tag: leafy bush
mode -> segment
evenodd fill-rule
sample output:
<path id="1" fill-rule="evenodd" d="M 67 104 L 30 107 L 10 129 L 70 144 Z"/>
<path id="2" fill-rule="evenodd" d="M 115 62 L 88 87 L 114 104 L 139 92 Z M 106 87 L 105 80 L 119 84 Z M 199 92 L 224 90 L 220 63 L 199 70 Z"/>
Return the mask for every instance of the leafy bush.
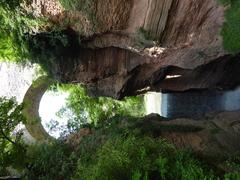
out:
<path id="1" fill-rule="evenodd" d="M 25 119 L 22 114 L 22 110 L 23 106 L 22 105 L 18 105 L 15 99 L 0 98 L 0 174 L 7 174 L 6 167 L 11 166 L 18 168 L 20 167 L 25 153 L 25 149 L 21 141 L 21 135 L 23 135 L 19 132 L 14 134 L 13 132 L 18 124 L 25 121 Z"/>
<path id="2" fill-rule="evenodd" d="M 221 34 L 223 38 L 223 40 L 224 48 L 231 53 L 236 54 L 240 52 L 240 1 L 232 0 L 219 0 L 222 4 L 230 6 L 229 7 L 227 11 L 226 9 L 225 16 L 225 22 L 222 29 Z"/>
<path id="3" fill-rule="evenodd" d="M 60 61 L 64 59 L 65 60 L 72 57 L 78 51 L 76 50 L 79 46 L 78 39 L 76 36 L 72 35 L 71 36 L 67 30 L 56 30 L 58 29 L 47 32 L 41 32 L 34 35 L 29 34 L 25 36 L 25 40 L 27 44 L 27 48 L 29 52 L 29 59 L 32 63 L 36 63 L 40 65 L 42 68 L 49 76 L 54 77 L 57 71 L 58 66 Z"/>
<path id="4" fill-rule="evenodd" d="M 74 179 L 94 180 L 95 179 L 107 180 L 114 179 L 114 180 L 131 179 L 137 180 L 144 179 L 192 179 L 205 179 L 214 177 L 213 173 L 200 164 L 200 163 L 193 155 L 193 154 L 187 151 L 179 151 L 162 139 L 155 139 L 148 137 L 139 138 L 132 136 L 127 137 L 121 137 L 117 139 L 113 139 L 108 141 L 98 150 L 96 158 L 89 162 L 84 164 L 82 161 L 78 161 L 78 168 Z"/>
<path id="5" fill-rule="evenodd" d="M 27 43 L 25 39 L 24 39 L 26 34 L 29 34 L 36 33 L 40 26 L 42 26 L 44 22 L 43 20 L 39 18 L 37 19 L 31 15 L 27 13 L 21 5 L 24 1 L 22 0 L 10 1 L 4 0 L 0 2 L 0 21 L 1 25 L 0 34 L 0 42 L 1 40 L 0 49 L 0 60 L 7 60 L 20 62 L 24 62 L 29 56 L 29 52 L 27 48 Z"/>
<path id="6" fill-rule="evenodd" d="M 60 3 L 65 10 L 70 11 L 78 11 L 85 15 L 87 17 L 88 21 L 90 21 L 93 28 L 92 30 L 95 31 L 99 25 L 99 21 L 97 19 L 95 11 L 96 11 L 96 7 L 94 7 L 96 3 L 96 0 L 59 0 Z M 82 30 L 80 29 L 79 29 L 80 31 Z M 81 28 L 83 28 L 82 26 Z"/>
<path id="7" fill-rule="evenodd" d="M 63 58 L 66 53 L 69 49 L 73 50 L 79 46 L 74 44 L 78 39 L 78 37 L 73 37 L 66 30 L 62 30 L 67 27 L 58 27 L 50 22 L 47 18 L 37 17 L 26 11 L 24 6 L 28 2 L 25 0 L 18 0 L 10 1 L 4 0 L 0 2 L 0 21 L 1 25 L 0 34 L 0 61 L 9 61 L 18 62 L 24 64 L 29 61 L 33 63 L 37 63 L 41 65 L 42 69 L 46 71 L 49 75 L 53 75 L 58 65 L 58 61 L 60 57 Z"/>
<path id="8" fill-rule="evenodd" d="M 67 10 L 81 11 L 85 11 L 86 12 L 90 10 L 92 8 L 93 4 L 94 1 L 92 0 L 59 0 L 60 4 Z"/>
<path id="9" fill-rule="evenodd" d="M 61 89 L 69 93 L 69 97 L 67 98 L 66 107 L 64 107 L 57 113 L 61 117 L 68 113 L 69 110 L 73 112 L 73 116 L 69 120 L 69 126 L 73 131 L 77 131 L 83 124 L 91 123 L 97 126 L 101 126 L 102 122 L 115 116 L 134 116 L 141 117 L 144 113 L 144 107 L 142 104 L 142 97 L 132 97 L 126 98 L 122 101 L 118 101 L 110 98 L 105 97 L 93 98 L 88 96 L 86 91 L 83 86 L 77 85 L 60 85 L 60 89 Z"/>
<path id="10" fill-rule="evenodd" d="M 144 29 L 144 27 L 140 27 L 137 32 L 138 32 L 139 36 L 142 38 L 144 39 L 142 40 L 156 41 L 156 37 L 155 39 L 151 34 L 151 32 Z"/>
<path id="11" fill-rule="evenodd" d="M 240 172 L 237 172 L 233 173 L 229 173 L 224 176 L 224 179 L 227 180 L 236 180 L 240 179 Z"/>
<path id="12" fill-rule="evenodd" d="M 25 157 L 25 169 L 23 175 L 23 179 L 30 179 L 59 180 L 63 179 L 90 180 L 98 179 L 105 180 L 131 179 L 135 180 L 146 179 L 179 179 L 183 180 L 202 179 L 219 179 L 220 175 L 227 180 L 237 179 L 239 176 L 238 170 L 227 174 L 217 174 L 211 170 L 212 166 L 208 165 L 201 157 L 201 159 L 190 151 L 176 149 L 176 148 L 165 140 L 158 138 L 154 138 L 141 134 L 135 132 L 131 125 L 129 126 L 126 121 L 120 118 L 106 122 L 104 126 L 100 128 L 91 130 L 91 135 L 83 136 L 79 139 L 67 139 L 71 146 L 59 140 L 48 144 L 44 143 L 40 144 L 36 144 L 29 146 Z M 237 163 L 239 158 L 234 158 L 231 162 Z M 136 120 L 131 119 L 131 124 Z"/>
<path id="13" fill-rule="evenodd" d="M 37 179 L 40 180 L 65 180 L 70 179 L 71 175 L 72 174 L 77 160 L 72 151 L 67 145 L 57 141 L 49 144 L 44 143 L 42 144 L 35 144 L 28 147 L 27 156 L 27 161 L 26 166 L 23 177 L 27 180 Z"/>

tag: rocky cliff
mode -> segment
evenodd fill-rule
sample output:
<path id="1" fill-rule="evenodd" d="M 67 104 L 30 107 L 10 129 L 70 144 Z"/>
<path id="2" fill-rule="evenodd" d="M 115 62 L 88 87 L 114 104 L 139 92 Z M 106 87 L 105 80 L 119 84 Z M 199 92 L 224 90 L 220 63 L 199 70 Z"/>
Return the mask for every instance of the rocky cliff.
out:
<path id="1" fill-rule="evenodd" d="M 123 118 L 118 125 L 119 129 L 123 128 L 127 129 L 136 130 L 142 135 L 150 135 L 156 138 L 161 137 L 166 139 L 180 149 L 187 149 L 192 150 L 202 156 L 208 157 L 209 159 L 214 158 L 217 160 L 219 160 L 224 157 L 238 155 L 239 153 L 240 146 L 238 142 L 239 141 L 240 129 L 239 112 L 225 112 L 223 113 L 208 115 L 207 116 L 197 120 L 195 119 L 179 118 L 175 119 L 169 119 L 161 117 L 156 114 L 151 114 L 142 118 L 138 119 L 131 120 L 127 118 Z M 84 136 L 91 136 L 95 134 L 97 130 L 84 128 L 77 133 L 73 134 L 68 137 L 67 142 L 68 143 L 75 148 L 79 146 Z M 99 137 L 103 142 L 105 137 L 104 136 Z M 218 163 L 217 161 L 212 164 Z"/>
<path id="2" fill-rule="evenodd" d="M 240 83 L 239 75 L 239 55 L 231 55 L 223 49 L 222 37 L 220 35 L 220 31 L 224 21 L 224 12 L 226 8 L 218 4 L 216 0 L 190 0 L 186 1 L 182 0 L 113 0 L 109 1 L 97 0 L 92 1 L 86 5 L 87 1 L 81 0 L 78 8 L 68 9 L 55 4 L 62 10 L 55 14 L 48 13 L 53 21 L 59 25 L 67 21 L 67 29 L 74 33 L 77 39 L 81 36 L 81 45 L 67 50 L 74 56 L 62 56 L 58 58 L 56 76 L 60 81 L 70 83 L 82 83 L 86 84 L 90 92 L 95 95 L 99 95 L 110 96 L 118 99 L 123 97 L 140 93 L 150 90 L 159 91 L 163 89 L 168 90 L 182 91 L 190 89 L 215 88 L 231 88 L 236 86 Z M 88 7 L 87 10 L 80 7 Z"/>
<path id="3" fill-rule="evenodd" d="M 220 157 L 228 154 L 233 155 L 239 152 L 240 147 L 238 142 L 239 134 L 239 112 L 224 112 L 226 113 L 213 114 L 197 120 L 188 119 L 184 118 L 173 119 L 173 120 L 161 118 L 161 117 L 153 114 L 145 117 L 143 121 L 140 125 L 142 128 L 145 133 L 149 131 L 156 136 L 160 136 L 165 138 L 174 144 L 179 148 L 187 148 L 192 149 L 196 152 L 200 152 L 202 154 Z"/>

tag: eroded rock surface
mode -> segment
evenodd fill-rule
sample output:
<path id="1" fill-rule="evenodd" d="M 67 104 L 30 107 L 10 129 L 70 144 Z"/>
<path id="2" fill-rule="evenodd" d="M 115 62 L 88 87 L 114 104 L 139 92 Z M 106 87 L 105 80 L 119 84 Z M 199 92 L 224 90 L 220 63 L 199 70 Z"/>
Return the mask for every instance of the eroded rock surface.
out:
<path id="1" fill-rule="evenodd" d="M 221 157 L 227 155 L 237 155 L 240 151 L 240 144 L 238 143 L 240 135 L 240 112 L 225 112 L 220 114 L 210 115 L 197 120 L 182 118 L 169 120 L 153 114 L 146 116 L 142 122 L 140 123 L 140 127 L 142 127 L 143 132 L 151 132 L 155 136 L 160 136 L 168 140 L 173 143 L 176 147 L 181 148 L 188 148 L 192 149 L 196 152 L 209 156 L 217 156 Z"/>
<path id="2" fill-rule="evenodd" d="M 169 142 L 173 144 L 179 149 L 187 149 L 192 150 L 198 154 L 202 156 L 220 159 L 224 157 L 229 157 L 237 155 L 240 153 L 240 146 L 239 142 L 240 130 L 240 112 L 227 112 L 216 114 L 208 115 L 199 119 L 190 119 L 184 118 L 170 119 L 164 118 L 156 114 L 151 114 L 142 118 L 138 119 L 134 119 L 122 118 L 120 122 L 115 122 L 118 129 L 121 131 L 121 129 L 127 129 L 131 132 L 138 133 L 142 136 L 151 136 L 155 138 L 164 138 Z M 66 142 L 72 146 L 72 147 L 77 148 L 80 146 L 82 141 L 85 136 L 91 137 L 97 136 L 98 140 L 103 143 L 107 140 L 107 130 L 100 133 L 96 130 L 87 128 L 84 128 L 75 134 L 73 134 L 67 138 Z M 106 134 L 102 133 L 105 132 Z"/>
<path id="3" fill-rule="evenodd" d="M 216 0 L 191 0 L 187 1 L 179 0 L 128 0 L 96 1 L 88 2 L 90 16 L 80 8 L 73 10 L 64 10 L 60 15 L 52 16 L 52 20 L 61 24 L 65 18 L 69 20 L 67 28 L 74 32 L 76 36 L 75 39 L 79 39 L 80 34 L 82 38 L 81 45 L 70 49 L 65 49 L 68 53 L 58 58 L 58 68 L 55 73 L 56 76 L 60 81 L 70 83 L 82 83 L 86 84 L 89 90 L 97 96 L 102 95 L 117 98 L 136 94 L 150 90 L 159 91 L 163 89 L 181 91 L 190 89 L 223 88 L 230 88 L 239 85 L 238 71 L 239 63 L 238 64 L 239 55 L 232 56 L 223 49 L 222 40 L 220 33 L 221 27 L 224 21 L 224 7 L 218 4 Z M 153 39 L 147 39 L 146 35 L 150 35 Z M 180 78 L 169 78 L 169 76 L 176 76 Z M 81 0 L 82 5 L 88 1 Z"/>
<path id="4" fill-rule="evenodd" d="M 78 83 L 80 82 L 86 84 L 91 94 L 98 96 L 102 95 L 109 96 L 119 99 L 125 96 L 133 95 L 145 92 L 150 90 L 155 91 L 165 90 L 182 91 L 190 89 L 206 89 L 210 88 L 225 89 L 236 87 L 240 82 L 239 70 L 240 66 L 239 60 L 239 56 L 225 56 L 217 59 L 207 64 L 197 67 L 194 69 L 185 69 L 173 66 L 169 66 L 163 67 L 157 63 L 152 63 L 151 58 L 139 55 L 132 52 L 117 48 L 105 48 L 103 49 L 94 50 L 86 49 L 80 49 L 77 55 L 73 58 L 68 59 L 69 57 L 60 59 L 58 68 L 60 73 L 58 76 L 60 77 L 60 81 L 67 83 Z"/>

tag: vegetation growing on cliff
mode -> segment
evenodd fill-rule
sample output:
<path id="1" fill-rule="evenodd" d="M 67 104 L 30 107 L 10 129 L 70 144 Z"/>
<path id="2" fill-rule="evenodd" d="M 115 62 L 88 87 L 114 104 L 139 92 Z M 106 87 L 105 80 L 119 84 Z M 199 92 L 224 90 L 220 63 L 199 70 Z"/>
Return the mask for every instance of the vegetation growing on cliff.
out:
<path id="1" fill-rule="evenodd" d="M 224 48 L 231 53 L 236 54 L 240 52 L 240 1 L 228 0 L 219 0 L 222 4 L 226 5 L 228 8 L 225 13 L 225 20 L 221 33 L 223 40 Z"/>
<path id="2" fill-rule="evenodd" d="M 0 2 L 0 23 L 1 21 L 0 38 L 1 43 L 0 46 L 0 60 L 8 60 L 15 61 L 20 62 L 18 61 L 25 60 L 28 56 L 27 44 L 24 38 L 25 34 L 34 31 L 34 29 L 37 29 L 38 23 L 38 21 L 35 21 L 33 17 L 29 14 L 27 14 L 25 10 L 21 7 L 21 3 L 24 2 L 20 0 L 16 1 L 9 1 L 5 0 Z"/>
<path id="3" fill-rule="evenodd" d="M 58 61 L 65 58 L 69 57 L 74 56 L 75 49 L 79 47 L 79 43 L 78 42 L 77 37 L 73 36 L 77 39 L 73 39 L 71 35 L 70 36 L 68 31 L 64 30 L 53 30 L 55 31 L 46 32 L 42 32 L 35 35 L 28 35 L 26 38 L 28 44 L 29 60 L 33 63 L 38 63 L 46 73 L 50 76 L 54 77 L 56 70 L 58 66 Z"/>
<path id="4" fill-rule="evenodd" d="M 81 11 L 87 14 L 87 15 L 91 15 L 93 5 L 94 1 L 92 0 L 59 0 L 60 4 L 63 6 L 65 10 L 76 11 Z"/>
<path id="5" fill-rule="evenodd" d="M 27 6 L 27 1 L 24 0 L 10 1 L 5 0 L 0 2 L 0 21 L 1 25 L 0 34 L 0 61 L 9 61 L 16 62 L 24 64 L 29 61 L 33 63 L 37 63 L 41 65 L 43 69 L 50 75 L 52 75 L 58 58 L 64 54 L 68 49 L 68 48 L 72 48 L 72 44 L 76 41 L 71 42 L 69 33 L 65 29 L 67 27 L 57 27 L 46 18 L 48 17 L 37 17 L 33 15 L 33 13 L 27 11 L 24 6 Z"/>
<path id="6" fill-rule="evenodd" d="M 60 3 L 65 11 L 73 16 L 79 16 L 85 19 L 86 17 L 86 21 L 85 24 L 80 23 L 79 19 L 78 21 L 77 19 L 75 23 L 74 21 L 74 24 L 78 24 L 78 26 L 77 30 L 81 35 L 88 34 L 88 32 L 84 32 L 84 25 L 85 27 L 87 23 L 88 24 L 90 29 L 88 30 L 95 32 L 99 24 L 98 23 L 96 15 L 94 11 L 96 10 L 95 5 L 96 2 L 93 0 L 59 0 Z"/>

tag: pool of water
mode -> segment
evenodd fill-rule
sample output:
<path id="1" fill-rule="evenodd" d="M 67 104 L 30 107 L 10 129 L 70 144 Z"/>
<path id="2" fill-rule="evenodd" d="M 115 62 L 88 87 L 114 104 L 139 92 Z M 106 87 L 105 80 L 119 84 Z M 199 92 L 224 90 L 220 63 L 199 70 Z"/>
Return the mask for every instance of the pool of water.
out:
<path id="1" fill-rule="evenodd" d="M 174 92 L 164 93 L 158 93 L 150 92 L 145 95 L 145 102 L 147 114 L 153 113 L 157 113 L 164 117 L 170 118 L 185 117 L 200 117 L 206 114 L 210 113 L 214 113 L 224 111 L 233 111 L 240 110 L 240 88 L 234 90 L 224 91 L 190 91 L 179 93 Z"/>

